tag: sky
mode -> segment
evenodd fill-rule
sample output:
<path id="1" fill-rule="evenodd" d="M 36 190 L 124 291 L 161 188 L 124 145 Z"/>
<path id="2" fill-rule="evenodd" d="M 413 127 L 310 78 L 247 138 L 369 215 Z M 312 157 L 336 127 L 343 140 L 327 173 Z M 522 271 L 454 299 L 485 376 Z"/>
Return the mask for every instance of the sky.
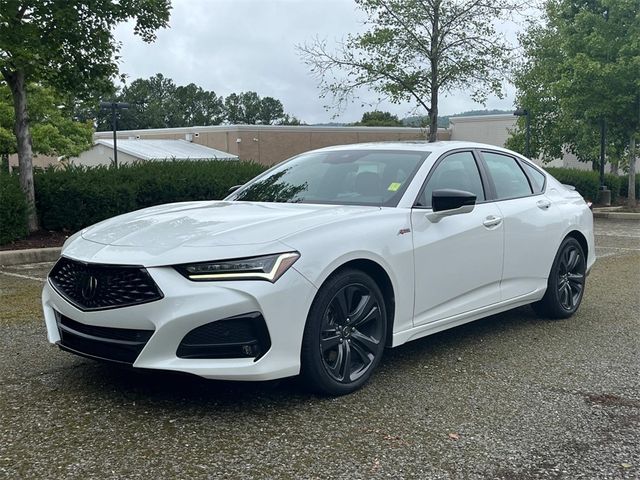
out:
<path id="1" fill-rule="evenodd" d="M 376 100 L 377 94 L 366 90 L 361 91 L 357 100 L 342 111 L 324 108 L 331 100 L 319 98 L 320 92 L 315 79 L 296 51 L 296 45 L 312 42 L 315 37 L 327 40 L 330 45 L 342 39 L 349 33 L 356 33 L 363 30 L 363 16 L 352 0 L 173 0 L 170 27 L 159 31 L 155 43 L 147 44 L 133 34 L 133 24 L 128 23 L 116 26 L 115 37 L 121 44 L 120 72 L 126 74 L 129 82 L 138 78 L 147 78 L 158 73 L 170 78 L 178 85 L 193 83 L 224 97 L 233 92 L 254 91 L 261 96 L 272 96 L 282 101 L 286 112 L 309 124 L 332 122 L 353 122 L 359 120 L 364 112 L 375 109 L 389 111 L 402 118 L 415 112 L 412 104 L 397 105 L 386 102 L 367 105 Z M 440 99 L 440 115 L 449 115 L 475 109 L 512 109 L 514 100 L 514 89 L 507 85 L 505 98 L 489 97 L 485 107 L 474 102 L 462 91 Z M 513 25 L 502 25 L 501 29 L 513 40 L 517 27 Z"/>

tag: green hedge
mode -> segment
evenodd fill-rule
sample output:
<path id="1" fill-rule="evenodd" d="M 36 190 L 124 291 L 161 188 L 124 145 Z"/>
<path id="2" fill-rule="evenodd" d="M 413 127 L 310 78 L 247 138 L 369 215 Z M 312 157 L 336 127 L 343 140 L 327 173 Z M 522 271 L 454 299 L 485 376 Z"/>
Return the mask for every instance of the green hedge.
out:
<path id="1" fill-rule="evenodd" d="M 91 168 L 72 166 L 62 169 L 48 169 L 35 174 L 36 203 L 42 227 L 48 230 L 76 231 L 89 225 L 119 214 L 158 204 L 183 201 L 220 199 L 226 196 L 230 187 L 244 183 L 267 168 L 256 163 L 236 161 L 169 161 L 141 163 L 116 167 L 97 167 Z"/>
<path id="2" fill-rule="evenodd" d="M 576 189 L 586 200 L 597 201 L 600 184 L 599 173 L 594 171 L 565 168 L 550 167 L 545 169 L 559 181 L 564 184 L 573 185 Z M 620 177 L 610 174 L 605 174 L 605 184 L 611 191 L 612 201 L 615 201 L 621 194 L 621 184 L 627 177 Z M 626 189 L 623 195 L 626 196 Z"/>
<path id="3" fill-rule="evenodd" d="M 0 244 L 4 244 L 24 237 L 28 234 L 27 223 L 27 206 L 25 197 L 20 187 L 18 176 L 7 173 L 0 172 Z"/>

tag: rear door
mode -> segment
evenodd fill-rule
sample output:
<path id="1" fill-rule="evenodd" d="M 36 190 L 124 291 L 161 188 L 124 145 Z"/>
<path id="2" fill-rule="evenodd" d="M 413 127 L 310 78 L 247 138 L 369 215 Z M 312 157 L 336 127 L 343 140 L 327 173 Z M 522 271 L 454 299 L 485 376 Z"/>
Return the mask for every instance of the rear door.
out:
<path id="1" fill-rule="evenodd" d="M 563 227 L 560 210 L 544 193 L 545 187 L 545 176 L 534 166 L 514 156 L 501 152 L 483 150 L 480 155 L 489 178 L 490 186 L 494 192 L 495 200 L 504 224 L 504 262 L 501 286 L 501 300 L 507 300 L 527 294 L 541 288 L 545 288 L 550 269 L 558 247 Z"/>
<path id="2" fill-rule="evenodd" d="M 498 302 L 500 298 L 499 286 L 502 272 L 503 250 L 503 227 L 500 211 L 494 203 L 488 202 L 480 166 L 473 152 L 469 150 L 450 153 L 435 164 L 412 211 L 412 230 L 414 245 L 415 283 L 414 324 L 418 325 L 433 322 L 460 314 Z M 436 222 L 427 218 L 431 212 L 431 196 L 433 191 L 446 188 L 468 191 L 476 195 L 477 203 L 472 212 L 445 217 Z"/>

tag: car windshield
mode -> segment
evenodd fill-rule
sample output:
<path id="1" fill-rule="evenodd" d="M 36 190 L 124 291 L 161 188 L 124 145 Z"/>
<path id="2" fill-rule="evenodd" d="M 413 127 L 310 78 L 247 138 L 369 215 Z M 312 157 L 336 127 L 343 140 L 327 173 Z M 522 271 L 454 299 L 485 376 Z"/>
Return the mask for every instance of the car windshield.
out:
<path id="1" fill-rule="evenodd" d="M 302 154 L 272 169 L 228 197 L 226 200 L 291 203 L 310 203 L 375 206 L 396 206 L 413 177 L 430 152 L 421 151 L 361 150 L 342 150 Z"/>

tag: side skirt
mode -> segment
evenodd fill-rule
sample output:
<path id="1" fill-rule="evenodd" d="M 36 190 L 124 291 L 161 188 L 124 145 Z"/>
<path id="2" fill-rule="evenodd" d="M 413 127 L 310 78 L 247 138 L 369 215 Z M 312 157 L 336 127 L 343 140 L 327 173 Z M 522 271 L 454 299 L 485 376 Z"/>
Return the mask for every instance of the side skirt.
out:
<path id="1" fill-rule="evenodd" d="M 392 347 L 396 347 L 410 341 L 443 331 L 454 327 L 509 310 L 532 303 L 541 299 L 547 287 L 532 291 L 527 294 L 488 306 L 473 310 L 450 317 L 399 332 L 393 334 Z"/>

